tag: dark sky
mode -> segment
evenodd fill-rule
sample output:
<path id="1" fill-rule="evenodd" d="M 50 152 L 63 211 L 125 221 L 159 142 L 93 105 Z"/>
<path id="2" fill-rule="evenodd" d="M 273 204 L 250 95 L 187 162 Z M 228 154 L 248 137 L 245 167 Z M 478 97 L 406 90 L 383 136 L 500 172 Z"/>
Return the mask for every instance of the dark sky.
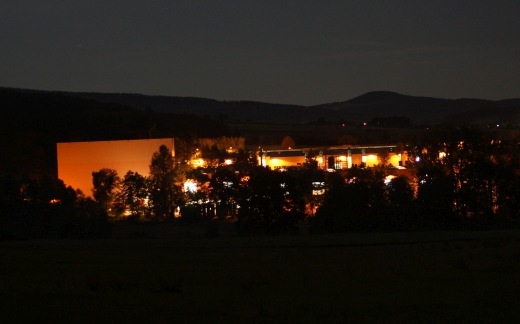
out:
<path id="1" fill-rule="evenodd" d="M 248 100 L 309 105 L 347 100 L 369 91 L 386 90 L 411 95 L 451 98 L 467 97 L 489 99 L 520 98 L 520 0 L 480 0 L 355 0 L 253 0 L 0 0 L 0 86 L 50 90 L 140 93 L 144 94 L 205 97 L 221 100 Z"/>

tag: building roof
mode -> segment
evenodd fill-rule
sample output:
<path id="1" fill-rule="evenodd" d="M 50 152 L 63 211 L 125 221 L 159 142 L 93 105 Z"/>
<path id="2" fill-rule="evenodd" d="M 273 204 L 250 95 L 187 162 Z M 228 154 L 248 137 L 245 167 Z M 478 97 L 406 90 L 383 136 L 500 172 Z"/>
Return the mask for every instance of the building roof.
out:
<path id="1" fill-rule="evenodd" d="M 383 152 L 395 152 L 396 148 L 396 145 L 383 145 L 361 146 L 342 146 L 323 148 L 305 148 L 285 150 L 267 150 L 263 152 L 264 155 L 270 157 L 288 157 L 305 156 L 310 153 L 313 155 L 347 155 L 348 153 L 355 154 L 377 154 Z"/>

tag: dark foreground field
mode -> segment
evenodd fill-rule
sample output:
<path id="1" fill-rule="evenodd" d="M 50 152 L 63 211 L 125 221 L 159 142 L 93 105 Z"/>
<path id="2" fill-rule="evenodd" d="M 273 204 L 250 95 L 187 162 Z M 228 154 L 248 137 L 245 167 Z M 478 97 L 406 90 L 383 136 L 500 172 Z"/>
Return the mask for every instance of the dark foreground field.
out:
<path id="1" fill-rule="evenodd" d="M 48 322 L 53 323 L 120 323 L 139 322 L 146 323 L 205 322 L 240 323 L 423 322 L 518 322 L 520 318 L 520 231 L 494 231 L 490 232 L 449 232 L 362 234 L 347 234 L 336 236 L 257 237 L 253 238 L 227 237 L 210 238 L 188 237 L 169 239 L 125 239 L 78 241 L 0 241 L 1 268 L 0 273 L 0 323 Z"/>

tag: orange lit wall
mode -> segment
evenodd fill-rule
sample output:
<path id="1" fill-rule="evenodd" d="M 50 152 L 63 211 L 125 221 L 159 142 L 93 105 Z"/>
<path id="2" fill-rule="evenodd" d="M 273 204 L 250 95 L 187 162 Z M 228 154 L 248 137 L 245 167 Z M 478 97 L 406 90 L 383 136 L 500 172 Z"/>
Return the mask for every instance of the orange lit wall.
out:
<path id="1" fill-rule="evenodd" d="M 296 166 L 296 165 L 305 163 L 305 156 L 301 155 L 303 156 L 285 157 L 267 157 L 266 160 L 266 165 L 273 169 L 280 167 Z"/>
<path id="2" fill-rule="evenodd" d="M 108 168 L 116 170 L 121 179 L 130 170 L 138 173 L 144 176 L 148 176 L 149 172 L 149 167 L 153 153 L 158 151 L 160 146 L 164 145 L 174 154 L 174 138 L 163 138 L 161 139 L 125 140 L 111 141 L 79 142 L 57 143 L 58 176 L 66 185 L 80 190 L 87 196 L 92 196 L 92 172 L 97 171 L 103 168 Z"/>

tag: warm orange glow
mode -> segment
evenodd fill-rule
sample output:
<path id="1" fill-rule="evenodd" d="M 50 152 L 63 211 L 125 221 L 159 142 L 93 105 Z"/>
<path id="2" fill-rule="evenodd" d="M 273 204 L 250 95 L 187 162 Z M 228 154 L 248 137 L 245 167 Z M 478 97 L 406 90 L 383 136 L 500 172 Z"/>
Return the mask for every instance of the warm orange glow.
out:
<path id="1" fill-rule="evenodd" d="M 348 155 L 343 146 L 336 155 L 334 151 L 338 148 L 331 148 L 327 154 L 323 155 L 323 151 L 320 151 L 320 155 L 316 157 L 316 161 L 320 169 L 327 167 L 329 159 L 334 160 L 335 167 L 342 169 L 351 168 L 355 165 L 363 164 L 368 167 L 373 167 L 384 162 L 376 153 L 383 149 L 387 152 L 384 163 L 393 165 L 395 167 L 403 165 L 408 158 L 406 152 L 393 153 L 394 146 L 374 146 L 372 147 L 361 147 L 361 150 L 351 151 L 349 148 Z M 281 169 L 292 166 L 303 166 L 307 158 L 302 150 L 302 155 L 294 154 L 290 154 L 290 156 L 284 156 L 287 152 L 287 150 L 278 151 L 274 150 L 265 152 L 258 156 L 259 163 L 261 161 L 263 166 L 267 166 L 274 169 Z M 372 152 L 366 152 L 366 148 L 370 148 Z M 393 151 L 388 153 L 388 150 Z"/>
<path id="2" fill-rule="evenodd" d="M 384 182 L 384 183 L 388 185 L 392 180 L 396 178 L 397 177 L 393 175 L 389 175 L 385 177 Z"/>
<path id="3" fill-rule="evenodd" d="M 158 151 L 160 146 L 165 145 L 174 155 L 174 142 L 173 138 L 164 138 L 161 139 L 127 140 L 113 141 L 81 142 L 57 143 L 58 175 L 59 179 L 63 180 L 66 185 L 71 186 L 75 189 L 79 189 L 87 196 L 92 196 L 92 172 L 97 171 L 103 168 L 108 168 L 116 170 L 121 179 L 130 170 L 138 173 L 144 176 L 148 176 L 149 172 L 149 167 L 153 153 Z"/>
<path id="4" fill-rule="evenodd" d="M 377 165 L 378 163 L 378 159 L 377 155 L 374 155 L 373 154 L 365 156 L 365 162 L 367 167 L 371 167 Z"/>
<path id="5" fill-rule="evenodd" d="M 191 160 L 191 164 L 192 164 L 194 168 L 200 167 L 204 167 L 205 163 L 205 161 L 201 158 L 197 158 L 199 159 L 195 159 Z"/>
<path id="6" fill-rule="evenodd" d="M 184 192 L 195 193 L 198 191 L 198 186 L 196 181 L 192 179 L 189 179 L 185 181 L 184 186 Z"/>
<path id="7" fill-rule="evenodd" d="M 196 168 L 202 166 L 201 163 L 202 163 L 202 159 L 196 158 L 192 158 L 189 162 L 190 165 L 194 168 Z"/>
<path id="8" fill-rule="evenodd" d="M 316 159 L 316 163 L 317 162 L 319 167 L 321 167 L 323 164 L 323 157 L 319 156 L 321 157 L 317 157 Z"/>
<path id="9" fill-rule="evenodd" d="M 305 161 L 305 157 L 303 155 L 301 156 L 287 157 L 283 157 L 271 158 L 267 157 L 264 161 L 266 165 L 273 169 L 277 168 L 301 165 L 306 162 Z"/>
<path id="10" fill-rule="evenodd" d="M 266 167 L 267 166 L 267 162 L 266 162 L 265 158 L 262 158 L 260 164 L 262 165 L 260 166 Z"/>
<path id="11" fill-rule="evenodd" d="M 394 166 L 399 166 L 399 162 L 403 161 L 402 160 L 402 155 L 400 154 L 393 154 L 389 159 L 389 163 Z"/>

